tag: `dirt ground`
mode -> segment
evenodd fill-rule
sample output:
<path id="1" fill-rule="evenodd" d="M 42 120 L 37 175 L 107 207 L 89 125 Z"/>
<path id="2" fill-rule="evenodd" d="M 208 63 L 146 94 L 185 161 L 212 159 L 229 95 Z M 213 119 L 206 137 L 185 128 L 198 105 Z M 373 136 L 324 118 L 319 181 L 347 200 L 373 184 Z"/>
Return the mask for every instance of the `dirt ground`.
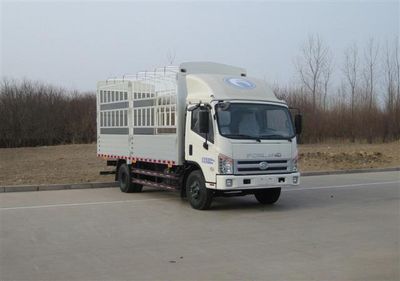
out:
<path id="1" fill-rule="evenodd" d="M 352 144 L 346 143 L 307 145 L 299 145 L 299 165 L 301 171 L 324 171 L 335 170 L 358 169 L 372 168 L 389 167 L 400 167 L 400 141 L 382 144 Z"/>
<path id="2" fill-rule="evenodd" d="M 82 144 L 78 145 L 67 145 L 27 148 L 0 149 L 0 186 L 9 185 L 36 184 L 76 183 L 113 181 L 113 175 L 99 175 L 99 171 L 107 170 L 104 160 L 96 157 L 96 144 Z M 319 171 L 384 167 L 400 167 L 400 141 L 388 144 L 334 144 L 300 145 L 299 150 L 299 161 L 300 171 Z"/>

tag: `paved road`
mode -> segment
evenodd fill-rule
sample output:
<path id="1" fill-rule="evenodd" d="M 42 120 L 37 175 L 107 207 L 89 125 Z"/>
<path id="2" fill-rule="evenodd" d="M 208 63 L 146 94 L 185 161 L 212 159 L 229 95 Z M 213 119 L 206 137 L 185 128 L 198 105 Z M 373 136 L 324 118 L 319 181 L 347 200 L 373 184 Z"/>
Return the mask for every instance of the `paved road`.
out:
<path id="1" fill-rule="evenodd" d="M 400 202 L 399 172 L 394 172 L 306 177 L 299 188 L 285 191 L 276 206 L 261 207 L 252 196 L 237 198 L 218 198 L 210 211 L 195 211 L 175 193 L 149 190 L 140 194 L 123 194 L 114 188 L 90 190 L 69 190 L 0 194 L 0 280 L 210 280 L 399 280 Z"/>

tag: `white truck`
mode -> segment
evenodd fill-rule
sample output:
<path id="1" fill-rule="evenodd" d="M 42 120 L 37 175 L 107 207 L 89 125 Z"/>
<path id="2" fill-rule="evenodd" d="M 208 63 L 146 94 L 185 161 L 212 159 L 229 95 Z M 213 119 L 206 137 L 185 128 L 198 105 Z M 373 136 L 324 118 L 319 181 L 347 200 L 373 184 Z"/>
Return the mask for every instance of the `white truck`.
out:
<path id="1" fill-rule="evenodd" d="M 301 115 L 297 114 L 293 120 L 287 104 L 276 97 L 263 80 L 247 77 L 245 69 L 222 64 L 207 62 L 188 62 L 176 67 L 165 67 L 120 78 L 97 82 L 97 155 L 107 160 L 107 165 L 115 167 L 115 176 L 122 192 L 140 192 L 143 186 L 180 190 L 181 196 L 187 198 L 194 209 L 208 209 L 214 196 L 232 196 L 253 194 L 261 204 L 273 204 L 278 200 L 282 186 L 298 185 L 300 175 L 297 168 L 298 151 L 295 136 L 301 133 Z"/>

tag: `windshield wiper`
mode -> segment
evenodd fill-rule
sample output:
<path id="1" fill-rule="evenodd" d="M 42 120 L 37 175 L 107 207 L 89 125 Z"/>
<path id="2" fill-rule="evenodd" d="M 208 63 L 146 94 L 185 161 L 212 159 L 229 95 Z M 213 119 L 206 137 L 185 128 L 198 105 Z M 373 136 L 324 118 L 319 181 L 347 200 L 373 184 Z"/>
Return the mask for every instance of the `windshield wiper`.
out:
<path id="1" fill-rule="evenodd" d="M 225 135 L 223 136 L 232 137 L 239 137 L 253 139 L 257 141 L 257 142 L 261 142 L 261 139 L 258 137 L 253 136 L 249 135 L 241 134 L 227 134 L 229 135 Z"/>
<path id="2" fill-rule="evenodd" d="M 268 134 L 266 135 L 261 135 L 260 138 L 264 138 L 279 139 L 283 139 L 287 140 L 291 142 L 292 141 L 292 137 L 286 137 L 281 135 L 275 134 Z"/>

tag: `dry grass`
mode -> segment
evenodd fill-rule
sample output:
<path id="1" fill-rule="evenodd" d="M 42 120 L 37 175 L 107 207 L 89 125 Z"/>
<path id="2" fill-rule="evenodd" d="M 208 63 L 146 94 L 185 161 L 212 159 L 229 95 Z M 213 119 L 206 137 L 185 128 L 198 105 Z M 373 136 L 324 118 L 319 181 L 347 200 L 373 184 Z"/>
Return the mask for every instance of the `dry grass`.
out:
<path id="1" fill-rule="evenodd" d="M 113 175 L 100 176 L 99 171 L 106 170 L 105 161 L 96 157 L 96 144 L 84 144 L 82 145 L 66 145 L 30 148 L 22 148 L 0 149 L 0 185 L 42 184 L 65 183 L 75 183 L 109 181 L 113 180 Z M 395 167 L 400 166 L 400 141 L 386 144 L 334 144 L 300 145 L 300 158 L 299 162 L 301 171 L 311 171 L 368 168 L 381 167 Z"/>

